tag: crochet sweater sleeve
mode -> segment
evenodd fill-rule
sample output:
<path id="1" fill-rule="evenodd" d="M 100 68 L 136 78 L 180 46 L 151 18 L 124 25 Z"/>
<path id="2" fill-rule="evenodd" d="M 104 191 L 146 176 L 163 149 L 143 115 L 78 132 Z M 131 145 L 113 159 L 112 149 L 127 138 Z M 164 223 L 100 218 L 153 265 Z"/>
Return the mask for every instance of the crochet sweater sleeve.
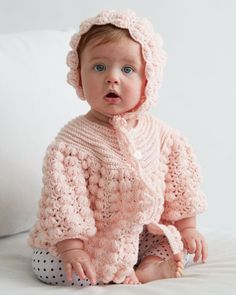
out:
<path id="1" fill-rule="evenodd" d="M 43 185 L 41 197 L 39 204 L 38 220 L 33 230 L 30 234 L 29 243 L 35 246 L 49 249 L 53 254 L 58 255 L 55 246 L 57 242 L 71 238 L 79 238 L 85 240 L 89 237 L 95 235 L 96 231 L 95 223 L 89 201 L 88 196 L 88 191 L 86 187 L 86 180 L 83 168 L 83 154 L 76 155 L 76 151 L 72 146 L 62 142 L 53 142 L 48 148 L 44 159 L 43 168 Z"/>
<path id="2" fill-rule="evenodd" d="M 169 140 L 170 152 L 168 157 L 167 172 L 165 179 L 165 194 L 164 211 L 161 219 L 170 222 L 174 222 L 181 219 L 193 216 L 204 211 L 207 205 L 205 196 L 202 192 L 200 188 L 201 181 L 200 170 L 197 163 L 197 160 L 192 148 L 185 138 L 176 129 L 171 135 Z"/>

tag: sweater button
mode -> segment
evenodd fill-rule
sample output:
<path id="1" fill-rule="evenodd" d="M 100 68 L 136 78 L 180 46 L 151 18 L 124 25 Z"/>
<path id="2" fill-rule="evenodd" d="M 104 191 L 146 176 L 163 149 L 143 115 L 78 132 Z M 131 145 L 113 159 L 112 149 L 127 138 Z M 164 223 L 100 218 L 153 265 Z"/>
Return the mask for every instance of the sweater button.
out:
<path id="1" fill-rule="evenodd" d="M 141 160 L 142 159 L 142 155 L 141 151 L 137 150 L 134 152 L 134 156 L 137 160 Z"/>
<path id="2" fill-rule="evenodd" d="M 132 128 L 129 132 L 129 135 L 131 139 L 134 139 L 135 137 L 135 133 L 133 129 Z"/>

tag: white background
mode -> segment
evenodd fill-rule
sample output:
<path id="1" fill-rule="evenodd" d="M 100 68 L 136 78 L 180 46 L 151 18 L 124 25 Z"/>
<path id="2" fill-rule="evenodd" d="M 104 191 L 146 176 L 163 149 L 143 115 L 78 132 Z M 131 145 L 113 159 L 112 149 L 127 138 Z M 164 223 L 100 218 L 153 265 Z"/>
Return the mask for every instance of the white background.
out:
<path id="1" fill-rule="evenodd" d="M 134 9 L 138 15 L 149 18 L 154 25 L 155 29 L 161 33 L 164 39 L 164 46 L 168 54 L 168 60 L 163 87 L 160 92 L 159 104 L 152 112 L 171 125 L 181 130 L 193 146 L 202 170 L 203 180 L 203 189 L 207 196 L 209 205 L 208 211 L 199 217 L 199 225 L 220 228 L 234 228 L 234 220 L 236 200 L 235 185 L 236 150 L 235 129 L 236 122 L 235 117 L 235 96 L 236 43 L 236 2 L 228 0 L 180 0 L 176 1 L 166 0 L 143 1 L 133 0 L 105 1 L 54 0 L 0 0 L 0 33 L 12 33 L 18 31 L 41 29 L 59 29 L 78 28 L 80 21 L 89 16 L 93 16 L 103 9 Z"/>

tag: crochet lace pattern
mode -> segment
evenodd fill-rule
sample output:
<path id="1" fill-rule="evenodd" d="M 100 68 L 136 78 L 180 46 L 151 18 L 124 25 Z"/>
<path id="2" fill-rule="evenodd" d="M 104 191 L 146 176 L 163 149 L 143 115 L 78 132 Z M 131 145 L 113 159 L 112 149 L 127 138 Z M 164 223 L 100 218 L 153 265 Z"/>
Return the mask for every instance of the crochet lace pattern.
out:
<path id="1" fill-rule="evenodd" d="M 64 126 L 55 139 L 49 146 L 44 159 L 43 172 L 43 185 L 41 198 L 39 204 L 38 220 L 30 233 L 29 244 L 33 247 L 48 249 L 53 255 L 58 256 L 55 244 L 60 241 L 71 238 L 78 238 L 83 240 L 85 249 L 90 256 L 97 273 L 97 279 L 106 283 L 112 281 L 119 283 L 123 281 L 126 275 L 130 274 L 137 261 L 139 237 L 145 223 L 152 234 L 165 234 L 169 240 L 173 253 L 177 253 L 183 248 L 178 230 L 173 225 L 174 221 L 203 212 L 206 208 L 206 200 L 199 187 L 201 179 L 195 156 L 190 146 L 177 130 L 171 129 L 163 122 L 151 116 L 147 115 L 141 117 L 137 126 L 128 134 L 130 142 L 133 142 L 139 152 L 139 161 L 145 176 L 145 181 L 149 184 L 150 190 L 140 180 L 139 174 L 121 152 L 115 129 L 111 126 L 103 126 L 90 121 L 83 116 L 77 117 Z"/>

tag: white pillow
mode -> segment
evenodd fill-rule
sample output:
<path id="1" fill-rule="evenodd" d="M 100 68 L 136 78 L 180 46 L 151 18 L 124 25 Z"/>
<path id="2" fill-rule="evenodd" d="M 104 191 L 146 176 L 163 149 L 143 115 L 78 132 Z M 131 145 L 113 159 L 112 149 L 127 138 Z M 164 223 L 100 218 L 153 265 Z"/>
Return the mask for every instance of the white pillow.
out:
<path id="1" fill-rule="evenodd" d="M 42 161 L 47 147 L 61 127 L 72 118 L 88 110 L 87 105 L 79 101 L 73 89 L 66 81 L 66 75 L 68 71 L 66 64 L 66 56 L 69 50 L 69 42 L 74 31 L 32 31 L 13 34 L 0 34 L 0 139 L 0 236 L 8 235 L 27 230 L 32 226 L 36 218 L 37 204 L 40 197 L 42 182 Z"/>

